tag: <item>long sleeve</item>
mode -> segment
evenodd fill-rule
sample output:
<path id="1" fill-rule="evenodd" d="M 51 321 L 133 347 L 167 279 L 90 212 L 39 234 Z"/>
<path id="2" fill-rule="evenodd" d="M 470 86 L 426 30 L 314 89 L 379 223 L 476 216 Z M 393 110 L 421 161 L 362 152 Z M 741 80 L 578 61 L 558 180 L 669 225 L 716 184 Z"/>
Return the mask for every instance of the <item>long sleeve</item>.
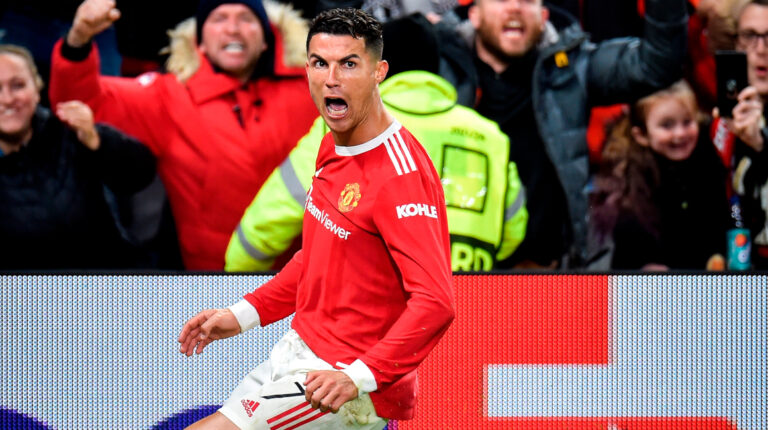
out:
<path id="1" fill-rule="evenodd" d="M 147 74 L 135 79 L 129 78 L 99 76 L 99 52 L 94 44 L 85 60 L 66 58 L 62 52 L 64 44 L 63 38 L 57 42 L 52 52 L 49 95 L 52 107 L 58 103 L 73 100 L 81 100 L 93 109 L 96 121 L 106 122 L 135 137 L 144 144 L 149 146 L 156 155 L 162 153 L 161 145 L 168 141 L 157 119 L 163 115 L 163 106 L 157 93 L 156 80 L 160 74 Z"/>
<path id="2" fill-rule="evenodd" d="M 296 297 L 299 281 L 302 271 L 303 260 L 302 252 L 300 249 L 293 257 L 283 269 L 271 280 L 253 292 L 245 295 L 244 298 L 255 307 L 259 315 L 261 325 L 264 326 L 280 320 L 294 313 L 296 309 Z"/>
<path id="3" fill-rule="evenodd" d="M 589 95 L 593 104 L 606 104 L 621 103 L 638 98 L 655 90 L 668 86 L 682 77 L 682 68 L 687 51 L 687 17 L 685 0 L 647 0 L 646 6 L 645 28 L 643 38 L 613 39 L 601 42 L 590 56 L 588 73 Z"/>
<path id="4" fill-rule="evenodd" d="M 408 297 L 405 310 L 389 329 L 386 335 L 360 358 L 372 371 L 380 387 L 393 382 L 415 369 L 435 346 L 454 318 L 454 309 L 450 263 L 449 240 L 444 201 L 439 182 L 425 181 L 425 176 L 405 175 L 393 179 L 379 192 L 376 205 L 380 208 L 374 216 L 374 220 L 395 264 L 402 278 L 402 285 Z M 421 179 L 420 184 L 413 179 Z"/>
<path id="5" fill-rule="evenodd" d="M 156 173 L 156 160 L 150 150 L 138 141 L 106 125 L 98 124 L 96 128 L 100 138 L 100 148 L 95 152 L 104 182 L 113 192 L 129 194 L 143 189 L 153 181 Z"/>

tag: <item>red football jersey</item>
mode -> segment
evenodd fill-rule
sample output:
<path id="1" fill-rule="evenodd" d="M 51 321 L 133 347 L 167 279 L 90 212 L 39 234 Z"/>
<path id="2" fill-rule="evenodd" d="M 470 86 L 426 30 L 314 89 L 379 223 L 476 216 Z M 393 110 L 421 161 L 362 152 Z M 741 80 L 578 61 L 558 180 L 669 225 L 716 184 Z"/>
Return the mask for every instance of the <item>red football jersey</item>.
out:
<path id="1" fill-rule="evenodd" d="M 436 344 L 452 320 L 454 313 L 449 238 L 443 191 L 440 180 L 426 151 L 408 131 L 395 121 L 386 131 L 368 142 L 350 147 L 336 146 L 330 133 L 322 141 L 318 156 L 316 173 L 306 199 L 302 248 L 274 279 L 245 297 L 257 309 L 263 326 L 296 312 L 292 325 L 312 350 L 326 362 L 349 364 L 360 358 L 374 374 L 378 389 L 370 394 L 380 417 L 406 420 L 412 417 L 416 393 L 416 368 Z"/>

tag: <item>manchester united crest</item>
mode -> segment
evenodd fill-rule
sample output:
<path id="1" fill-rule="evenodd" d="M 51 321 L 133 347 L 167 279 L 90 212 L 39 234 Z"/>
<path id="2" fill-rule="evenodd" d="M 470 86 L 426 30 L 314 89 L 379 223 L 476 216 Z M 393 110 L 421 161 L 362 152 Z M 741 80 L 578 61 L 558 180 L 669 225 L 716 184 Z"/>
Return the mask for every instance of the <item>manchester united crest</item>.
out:
<path id="1" fill-rule="evenodd" d="M 359 205 L 358 204 L 361 197 L 360 188 L 358 183 L 351 184 L 347 184 L 344 189 L 341 193 L 338 202 L 338 208 L 342 213 L 348 212 L 352 210 Z"/>

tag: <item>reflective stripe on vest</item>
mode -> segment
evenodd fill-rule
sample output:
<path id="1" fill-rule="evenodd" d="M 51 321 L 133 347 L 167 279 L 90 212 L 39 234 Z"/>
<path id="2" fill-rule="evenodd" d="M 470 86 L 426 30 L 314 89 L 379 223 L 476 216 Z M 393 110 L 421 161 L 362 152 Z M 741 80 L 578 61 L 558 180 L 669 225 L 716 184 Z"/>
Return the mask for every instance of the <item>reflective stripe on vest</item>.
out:
<path id="1" fill-rule="evenodd" d="M 289 158 L 286 158 L 284 162 L 280 166 L 280 175 L 286 187 L 292 196 L 302 207 L 305 205 L 306 193 L 307 192 L 302 185 Z"/>
<path id="2" fill-rule="evenodd" d="M 250 244 L 245 235 L 241 222 L 238 226 L 236 230 L 236 234 L 243 248 L 249 256 L 256 260 L 261 261 L 267 261 L 274 258 L 265 254 Z"/>
<path id="3" fill-rule="evenodd" d="M 505 209 L 505 217 L 504 222 L 510 221 L 518 212 L 524 205 L 525 201 L 525 189 L 521 183 L 520 190 L 515 199 L 511 205 Z"/>

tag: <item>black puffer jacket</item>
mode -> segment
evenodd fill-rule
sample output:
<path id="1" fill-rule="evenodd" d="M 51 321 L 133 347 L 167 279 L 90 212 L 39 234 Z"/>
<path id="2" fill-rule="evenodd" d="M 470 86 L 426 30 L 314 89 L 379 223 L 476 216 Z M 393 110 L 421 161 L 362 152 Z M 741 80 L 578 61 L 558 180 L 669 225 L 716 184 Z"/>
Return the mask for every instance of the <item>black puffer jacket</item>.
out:
<path id="1" fill-rule="evenodd" d="M 586 133 L 591 106 L 631 102 L 654 91 L 668 86 L 682 76 L 682 66 L 686 53 L 687 19 L 685 0 L 647 0 L 644 38 L 609 39 L 599 44 L 592 43 L 578 25 L 553 14 L 539 44 L 532 85 L 533 106 L 538 130 L 548 155 L 554 166 L 566 197 L 571 230 L 571 244 L 562 264 L 567 268 L 579 268 L 590 262 L 600 250 L 588 249 L 588 191 L 589 169 Z M 438 26 L 441 54 L 440 75 L 456 86 L 460 104 L 476 107 L 479 81 L 473 58 L 473 46 L 474 34 L 463 27 Z M 568 56 L 565 63 L 561 52 Z M 540 197 L 528 196 L 529 200 Z"/>
<path id="2" fill-rule="evenodd" d="M 0 157 L 0 269 L 68 269 L 119 268 L 130 267 L 135 264 L 136 251 L 121 235 L 106 196 L 127 196 L 147 186 L 155 176 L 155 158 L 145 146 L 107 126 L 96 125 L 102 143 L 97 151 L 91 151 L 80 142 L 74 132 L 43 108 L 38 107 L 32 121 L 33 135 L 30 141 L 18 151 Z"/>

